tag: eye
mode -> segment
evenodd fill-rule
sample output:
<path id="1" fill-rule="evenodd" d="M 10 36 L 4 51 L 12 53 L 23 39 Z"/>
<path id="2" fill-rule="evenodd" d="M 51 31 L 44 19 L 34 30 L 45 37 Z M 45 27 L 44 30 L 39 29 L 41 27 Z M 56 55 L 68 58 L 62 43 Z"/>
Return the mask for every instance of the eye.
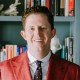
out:
<path id="1" fill-rule="evenodd" d="M 34 29 L 36 28 L 33 27 L 29 28 L 29 31 L 34 31 Z"/>
<path id="2" fill-rule="evenodd" d="M 30 27 L 30 30 L 34 30 L 33 26 L 31 29 Z"/>
<path id="3" fill-rule="evenodd" d="M 48 28 L 44 27 L 41 29 L 45 30 Z"/>
<path id="4" fill-rule="evenodd" d="M 41 26 L 41 30 L 47 30 L 47 27 L 43 26 L 42 28 Z"/>

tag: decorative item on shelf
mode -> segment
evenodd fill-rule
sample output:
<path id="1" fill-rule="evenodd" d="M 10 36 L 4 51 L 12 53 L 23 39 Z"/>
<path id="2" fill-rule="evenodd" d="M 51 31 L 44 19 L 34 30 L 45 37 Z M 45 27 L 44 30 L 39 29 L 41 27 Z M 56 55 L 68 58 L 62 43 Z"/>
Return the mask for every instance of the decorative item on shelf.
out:
<path id="1" fill-rule="evenodd" d="M 51 46 L 50 46 L 53 53 L 55 53 L 59 50 L 62 49 L 62 46 L 58 37 L 57 36 L 56 34 L 51 40 Z"/>
<path id="2" fill-rule="evenodd" d="M 21 4 L 19 1 L 20 0 L 15 0 L 15 3 L 10 5 L 8 9 L 4 11 L 1 12 L 1 15 L 4 15 L 15 16 L 19 13 L 17 10 L 17 6 Z"/>
<path id="3" fill-rule="evenodd" d="M 2 4 L 0 4 L 0 13 L 3 8 L 5 6 Z"/>

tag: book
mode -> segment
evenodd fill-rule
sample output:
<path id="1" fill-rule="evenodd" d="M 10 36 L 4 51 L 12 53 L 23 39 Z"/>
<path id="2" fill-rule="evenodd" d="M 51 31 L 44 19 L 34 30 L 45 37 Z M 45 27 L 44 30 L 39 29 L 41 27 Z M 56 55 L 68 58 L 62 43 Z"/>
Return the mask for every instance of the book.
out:
<path id="1" fill-rule="evenodd" d="M 5 45 L 6 53 L 6 59 L 8 59 L 8 54 L 9 50 L 8 52 L 8 46 L 10 45 Z"/>
<path id="2" fill-rule="evenodd" d="M 13 57 L 13 45 L 8 45 L 8 59 L 14 58 Z"/>
<path id="3" fill-rule="evenodd" d="M 66 50 L 64 45 L 63 44 L 61 54 L 61 58 L 66 59 Z"/>
<path id="4" fill-rule="evenodd" d="M 26 7 L 29 8 L 30 6 L 30 0 L 26 0 L 27 2 L 26 3 Z"/>
<path id="5" fill-rule="evenodd" d="M 74 16 L 74 0 L 69 0 L 68 4 L 69 2 L 68 9 L 68 15 L 70 16 Z"/>
<path id="6" fill-rule="evenodd" d="M 50 8 L 51 3 L 50 5 L 51 1 L 51 0 L 46 0 L 46 6 L 49 10 Z M 53 1 L 54 0 L 52 0 L 52 1 Z"/>
<path id="7" fill-rule="evenodd" d="M 65 12 L 64 12 L 66 17 L 67 15 L 68 17 L 68 1 L 70 0 L 65 0 L 64 4 L 65 2 L 64 6 L 65 4 Z"/>
<path id="8" fill-rule="evenodd" d="M 41 6 L 46 6 L 46 0 L 41 0 Z"/>
<path id="9" fill-rule="evenodd" d="M 65 0 L 65 16 L 74 16 L 74 5 L 75 7 L 74 2 L 76 1 L 72 0 Z"/>
<path id="10" fill-rule="evenodd" d="M 60 16 L 60 0 L 55 0 L 55 16 Z"/>
<path id="11" fill-rule="evenodd" d="M 74 51 L 74 38 L 72 37 L 69 37 L 65 38 L 65 46 L 67 49 L 67 60 L 73 62 L 73 57 L 74 53 L 73 49 Z"/>
<path id="12" fill-rule="evenodd" d="M 20 51 L 20 49 L 18 45 L 13 45 L 13 55 L 14 57 L 19 55 Z"/>
<path id="13" fill-rule="evenodd" d="M 65 5 L 64 0 L 60 0 L 60 16 L 64 16 L 64 7 L 65 9 L 64 3 Z"/>
<path id="14" fill-rule="evenodd" d="M 34 0 L 30 0 L 30 7 L 33 7 L 34 5 Z"/>
<path id="15" fill-rule="evenodd" d="M 50 3 L 50 10 L 54 16 L 55 14 L 55 0 L 51 0 Z"/>
<path id="16" fill-rule="evenodd" d="M 2 49 L 0 52 L 0 62 L 4 61 L 4 56 L 3 58 L 4 55 Z"/>
<path id="17" fill-rule="evenodd" d="M 36 7 L 37 6 L 41 6 L 41 0 L 34 0 L 34 6 Z"/>

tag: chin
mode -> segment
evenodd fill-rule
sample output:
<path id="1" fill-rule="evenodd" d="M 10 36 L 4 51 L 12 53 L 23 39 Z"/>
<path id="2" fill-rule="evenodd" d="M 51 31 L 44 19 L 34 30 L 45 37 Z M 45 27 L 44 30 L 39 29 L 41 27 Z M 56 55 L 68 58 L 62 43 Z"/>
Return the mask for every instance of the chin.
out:
<path id="1" fill-rule="evenodd" d="M 34 50 L 39 51 L 43 51 L 43 48 L 39 47 L 38 47 Z"/>

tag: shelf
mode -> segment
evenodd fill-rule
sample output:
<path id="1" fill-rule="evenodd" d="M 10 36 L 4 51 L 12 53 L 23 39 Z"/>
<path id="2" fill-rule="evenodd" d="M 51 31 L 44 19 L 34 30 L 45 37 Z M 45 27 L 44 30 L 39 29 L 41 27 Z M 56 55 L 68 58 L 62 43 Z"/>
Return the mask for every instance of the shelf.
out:
<path id="1" fill-rule="evenodd" d="M 59 16 L 55 16 L 54 19 L 55 22 L 74 22 L 75 21 L 75 17 L 69 17 Z M 21 16 L 0 16 L 0 21 L 21 21 Z"/>
<path id="2" fill-rule="evenodd" d="M 65 16 L 67 17 L 61 16 L 55 16 L 54 19 L 55 22 L 74 22 L 75 21 L 75 17 L 70 16 L 70 17 Z"/>
<path id="3" fill-rule="evenodd" d="M 0 21 L 21 21 L 21 16 L 0 16 Z"/>

